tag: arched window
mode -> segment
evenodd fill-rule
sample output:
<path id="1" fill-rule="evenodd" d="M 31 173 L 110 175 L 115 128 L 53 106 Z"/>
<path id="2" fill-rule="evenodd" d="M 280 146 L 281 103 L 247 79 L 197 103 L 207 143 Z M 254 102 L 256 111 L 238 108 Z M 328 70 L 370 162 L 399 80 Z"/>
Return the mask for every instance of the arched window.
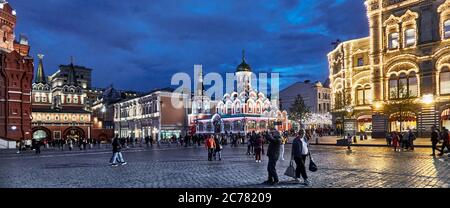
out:
<path id="1" fill-rule="evenodd" d="M 389 49 L 395 49 L 399 48 L 399 33 L 391 33 L 389 36 Z"/>
<path id="2" fill-rule="evenodd" d="M 396 75 L 391 75 L 389 82 L 389 98 L 392 99 L 397 99 L 398 97 L 398 79 Z"/>
<path id="3" fill-rule="evenodd" d="M 364 105 L 364 90 L 360 85 L 356 90 L 356 95 L 357 105 Z"/>
<path id="4" fill-rule="evenodd" d="M 372 100 L 372 94 L 371 87 L 369 86 L 365 86 L 364 91 L 364 104 L 371 104 Z"/>
<path id="5" fill-rule="evenodd" d="M 405 30 L 405 46 L 408 47 L 414 46 L 416 42 L 416 30 L 414 29 L 409 29 Z"/>
<path id="6" fill-rule="evenodd" d="M 251 101 L 249 101 L 248 104 L 248 113 L 253 113 L 254 111 L 254 103 Z"/>
<path id="7" fill-rule="evenodd" d="M 399 78 L 398 85 L 398 98 L 405 98 L 407 96 L 408 88 L 408 79 L 406 74 L 402 73 Z"/>
<path id="8" fill-rule="evenodd" d="M 260 102 L 257 102 L 256 107 L 256 113 L 259 114 L 261 113 L 261 106 Z"/>
<path id="9" fill-rule="evenodd" d="M 232 103 L 231 102 L 227 102 L 226 106 L 227 110 L 226 114 L 227 113 L 228 114 L 232 114 Z"/>
<path id="10" fill-rule="evenodd" d="M 444 23 L 444 39 L 449 39 L 450 37 L 450 20 L 446 20 Z"/>
<path id="11" fill-rule="evenodd" d="M 241 108 L 240 102 L 236 102 L 235 105 L 235 113 L 237 114 L 241 114 L 242 113 Z"/>
<path id="12" fill-rule="evenodd" d="M 441 71 L 440 76 L 440 94 L 450 94 L 450 69 L 447 67 L 446 67 Z"/>
<path id="13" fill-rule="evenodd" d="M 367 105 L 371 103 L 372 98 L 371 87 L 369 86 L 364 86 L 366 87 L 359 86 L 356 90 L 356 95 L 357 105 Z"/>
<path id="14" fill-rule="evenodd" d="M 417 77 L 415 72 L 413 72 L 409 74 L 408 79 L 408 88 L 409 96 L 412 97 L 418 97 L 418 82 Z"/>
<path id="15" fill-rule="evenodd" d="M 400 74 L 399 78 L 395 75 L 391 75 L 389 82 L 389 95 L 390 99 L 398 99 L 409 98 L 418 97 L 418 80 L 415 72 L 412 72 L 408 75 L 405 73 Z"/>

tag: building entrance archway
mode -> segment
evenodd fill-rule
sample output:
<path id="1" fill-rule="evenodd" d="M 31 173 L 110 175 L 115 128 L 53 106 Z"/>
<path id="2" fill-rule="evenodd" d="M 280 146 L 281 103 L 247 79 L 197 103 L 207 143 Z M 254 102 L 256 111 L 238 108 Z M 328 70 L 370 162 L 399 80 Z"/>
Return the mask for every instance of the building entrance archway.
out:
<path id="1" fill-rule="evenodd" d="M 409 129 L 414 130 L 412 131 L 417 131 L 417 116 L 415 113 L 411 112 L 405 112 L 401 113 L 395 113 L 391 115 L 389 119 L 390 125 L 390 131 L 403 132 Z"/>
<path id="2" fill-rule="evenodd" d="M 77 141 L 81 138 L 86 138 L 85 135 L 84 130 L 80 128 L 76 127 L 72 127 L 67 129 L 66 129 L 63 134 L 63 138 L 67 140 L 70 139 Z"/>
<path id="3" fill-rule="evenodd" d="M 51 138 L 51 131 L 49 129 L 42 127 L 37 127 L 39 128 L 35 128 L 32 130 L 33 134 L 32 136 L 34 140 L 40 141 L 45 140 L 50 140 Z"/>

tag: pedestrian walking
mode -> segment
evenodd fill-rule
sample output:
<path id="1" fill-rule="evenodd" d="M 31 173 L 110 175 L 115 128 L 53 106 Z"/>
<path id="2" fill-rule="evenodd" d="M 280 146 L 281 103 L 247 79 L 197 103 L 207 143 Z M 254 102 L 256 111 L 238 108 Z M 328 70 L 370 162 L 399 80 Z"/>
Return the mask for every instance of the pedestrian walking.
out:
<path id="1" fill-rule="evenodd" d="M 412 131 L 412 130 L 408 128 L 408 146 L 409 150 L 414 151 L 414 141 L 416 140 L 416 136 L 415 135 Z"/>
<path id="2" fill-rule="evenodd" d="M 295 182 L 300 183 L 299 178 L 302 177 L 304 181 L 304 184 L 308 186 L 310 184 L 306 171 L 306 165 L 305 165 L 308 154 L 309 154 L 308 143 L 305 138 L 305 131 L 301 129 L 297 136 L 294 140 L 292 146 L 292 158 L 295 162 L 296 163 L 296 167 Z"/>
<path id="3" fill-rule="evenodd" d="M 41 142 L 36 140 L 32 140 L 34 141 L 35 154 L 37 154 L 37 155 L 41 153 Z"/>
<path id="4" fill-rule="evenodd" d="M 254 130 L 251 135 L 248 136 L 247 149 L 247 155 L 251 155 L 252 153 L 253 141 L 255 137 L 256 134 Z"/>
<path id="5" fill-rule="evenodd" d="M 222 159 L 222 154 L 223 146 L 222 146 L 220 141 L 218 137 L 219 136 L 215 136 L 215 142 L 216 146 L 214 154 L 214 160 L 217 160 L 217 157 L 220 162 Z"/>
<path id="6" fill-rule="evenodd" d="M 279 180 L 278 175 L 276 169 L 276 164 L 280 156 L 281 138 L 280 134 L 277 130 L 273 129 L 272 132 L 266 135 L 266 139 L 269 143 L 269 146 L 267 151 L 267 155 L 269 159 L 267 170 L 268 170 L 268 180 L 264 182 L 266 184 L 275 185 L 279 183 Z"/>
<path id="7" fill-rule="evenodd" d="M 263 144 L 264 142 L 260 134 L 259 134 L 257 135 L 256 136 L 256 140 L 255 138 L 254 145 L 255 157 L 256 163 L 261 163 L 261 155 L 263 147 Z"/>
<path id="8" fill-rule="evenodd" d="M 69 150 L 72 151 L 74 147 L 74 145 L 73 147 L 74 140 L 70 138 L 71 139 L 68 139 Z"/>
<path id="9" fill-rule="evenodd" d="M 208 138 L 205 143 L 206 148 L 208 152 L 208 161 L 212 161 L 212 159 L 214 152 L 216 148 L 216 144 L 214 139 L 213 136 L 212 136 L 208 137 Z"/>
<path id="10" fill-rule="evenodd" d="M 349 132 L 346 137 L 347 141 L 347 146 L 348 150 L 351 150 L 352 141 L 352 137 Z"/>
<path id="11" fill-rule="evenodd" d="M 122 145 L 120 143 L 118 137 L 118 135 L 115 135 L 117 136 L 113 138 L 112 144 L 113 154 L 110 160 L 110 165 L 116 167 L 114 166 L 122 165 L 126 165 L 127 163 L 125 161 L 121 152 Z"/>
<path id="12" fill-rule="evenodd" d="M 446 150 L 450 150 L 450 140 L 449 136 L 450 137 L 448 129 L 447 129 L 444 127 L 442 127 L 442 130 L 440 138 L 442 141 L 441 154 L 440 152 L 439 156 L 443 156 L 444 155 L 444 151 L 446 147 L 448 149 Z"/>
<path id="13" fill-rule="evenodd" d="M 16 141 L 16 146 L 17 152 L 15 153 L 19 154 L 20 154 L 20 153 L 22 146 L 21 144 L 23 140 L 22 138 L 18 141 Z"/>
<path id="14" fill-rule="evenodd" d="M 285 152 L 285 146 L 288 140 L 286 135 L 285 137 L 284 134 L 281 138 L 281 160 L 283 161 L 285 160 L 284 156 Z"/>
<path id="15" fill-rule="evenodd" d="M 391 147 L 392 145 L 392 138 L 391 134 L 389 134 L 386 130 L 385 134 L 386 142 L 388 147 Z"/>
<path id="16" fill-rule="evenodd" d="M 436 156 L 435 152 L 437 149 L 440 153 L 441 152 L 443 151 L 437 148 L 437 144 L 439 143 L 440 139 L 440 134 L 435 125 L 434 124 L 431 128 L 431 136 L 432 148 L 432 152 L 431 156 Z"/>

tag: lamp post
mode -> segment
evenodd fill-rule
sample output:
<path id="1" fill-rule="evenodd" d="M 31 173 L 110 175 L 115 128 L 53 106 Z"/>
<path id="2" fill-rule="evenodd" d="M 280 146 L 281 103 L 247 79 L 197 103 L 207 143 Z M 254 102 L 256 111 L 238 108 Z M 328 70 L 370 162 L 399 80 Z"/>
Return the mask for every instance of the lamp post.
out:
<path id="1" fill-rule="evenodd" d="M 433 111 L 436 111 L 436 105 L 435 105 L 436 103 L 435 98 L 433 94 L 424 94 L 422 98 L 422 102 L 425 106 L 429 107 L 433 107 Z M 440 126 L 441 125 L 440 118 L 438 119 L 438 124 L 434 123 L 436 126 Z M 416 128 L 419 129 L 423 129 L 421 128 Z M 422 132 L 421 132 L 421 134 L 424 134 Z M 440 117 L 440 115 L 438 116 Z M 434 122 L 436 122 L 435 120 Z M 422 135 L 420 135 L 422 136 L 424 135 Z"/>
<path id="2" fill-rule="evenodd" d="M 352 106 L 347 106 L 346 105 L 345 110 L 343 114 L 344 116 L 342 117 L 344 117 L 343 121 L 345 121 L 345 115 L 347 112 L 349 116 L 350 115 L 353 113 L 354 109 Z M 345 128 L 346 130 L 345 126 L 345 122 L 343 122 L 344 128 L 344 136 L 345 134 Z M 356 132 L 352 132 L 355 134 L 356 134 Z"/>

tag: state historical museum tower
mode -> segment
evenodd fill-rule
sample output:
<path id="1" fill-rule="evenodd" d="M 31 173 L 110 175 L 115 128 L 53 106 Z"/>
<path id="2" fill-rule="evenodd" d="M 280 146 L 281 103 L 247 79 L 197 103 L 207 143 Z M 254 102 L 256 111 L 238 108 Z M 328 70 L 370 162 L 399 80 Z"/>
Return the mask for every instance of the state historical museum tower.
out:
<path id="1" fill-rule="evenodd" d="M 0 140 L 16 141 L 22 139 L 31 139 L 31 88 L 33 76 L 33 60 L 29 55 L 30 48 L 28 44 L 28 40 L 22 35 L 16 42 L 14 31 L 16 24 L 16 11 L 12 9 L 8 2 L 4 0 L 0 0 Z"/>

